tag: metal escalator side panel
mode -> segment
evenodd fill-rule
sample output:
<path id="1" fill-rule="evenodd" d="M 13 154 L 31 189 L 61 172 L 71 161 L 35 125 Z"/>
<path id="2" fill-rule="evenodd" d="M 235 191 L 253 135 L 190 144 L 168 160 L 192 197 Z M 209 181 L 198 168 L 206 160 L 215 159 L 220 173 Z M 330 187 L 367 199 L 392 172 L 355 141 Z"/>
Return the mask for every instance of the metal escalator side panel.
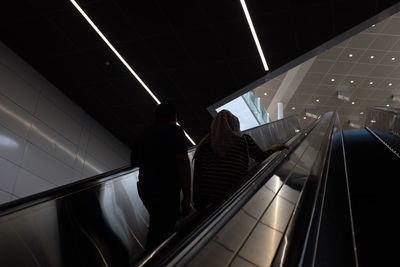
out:
<path id="1" fill-rule="evenodd" d="M 166 266 L 203 266 L 207 263 L 212 265 L 217 264 L 218 266 L 227 265 L 237 262 L 245 261 L 262 266 L 270 265 L 276 258 L 276 252 L 285 241 L 284 238 L 287 227 L 295 213 L 302 191 L 310 176 L 310 171 L 313 165 L 323 138 L 321 134 L 329 129 L 329 116 L 323 119 L 328 121 L 318 124 L 312 132 L 288 155 L 286 160 L 272 173 L 265 172 L 260 174 L 262 183 L 244 202 L 234 203 L 238 205 L 230 208 L 236 210 L 228 220 L 222 221 L 221 225 L 215 224 L 213 229 L 209 229 L 213 233 L 202 243 L 189 248 L 193 253 L 187 252 L 183 255 L 170 261 Z"/>
<path id="2" fill-rule="evenodd" d="M 136 195 L 137 172 L 133 171 L 126 171 L 110 180 L 52 199 L 9 213 L 0 217 L 0 266 L 127 266 L 136 259 L 143 250 L 146 236 L 147 212 Z"/>

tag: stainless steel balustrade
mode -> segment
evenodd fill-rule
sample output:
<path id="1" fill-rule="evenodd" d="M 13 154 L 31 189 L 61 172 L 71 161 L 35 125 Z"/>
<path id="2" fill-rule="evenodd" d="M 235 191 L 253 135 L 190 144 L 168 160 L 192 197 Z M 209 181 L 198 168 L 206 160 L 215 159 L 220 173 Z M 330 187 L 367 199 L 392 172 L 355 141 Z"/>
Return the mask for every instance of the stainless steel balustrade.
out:
<path id="1" fill-rule="evenodd" d="M 148 223 L 148 214 L 137 193 L 136 186 L 138 171 L 127 167 L 32 196 L 0 206 L 0 266 L 123 266 L 132 264 L 141 256 L 146 239 Z M 293 117 L 285 119 L 246 131 L 251 135 L 265 148 L 274 143 L 281 142 L 296 134 L 295 129 L 299 128 L 297 120 Z M 193 155 L 193 148 L 188 154 Z M 267 133 L 263 137 L 262 132 Z"/>
<path id="2" fill-rule="evenodd" d="M 278 168 L 274 170 L 286 155 L 286 152 L 281 152 L 258 170 L 250 181 L 211 216 L 192 238 L 164 258 L 150 258 L 139 266 L 161 266 L 238 266 L 242 264 L 262 266 L 279 265 L 279 261 L 284 262 L 287 258 L 286 249 L 292 242 L 288 226 L 294 223 L 304 197 L 303 193 L 305 188 L 309 189 L 311 184 L 318 182 L 318 175 L 322 171 L 332 128 L 333 112 L 323 116 L 320 121 L 293 139 L 294 142 L 288 156 Z"/>
<path id="3" fill-rule="evenodd" d="M 368 109 L 366 116 L 365 127 L 377 130 L 388 132 L 398 136 L 400 136 L 400 109 L 381 107 L 373 107 Z"/>

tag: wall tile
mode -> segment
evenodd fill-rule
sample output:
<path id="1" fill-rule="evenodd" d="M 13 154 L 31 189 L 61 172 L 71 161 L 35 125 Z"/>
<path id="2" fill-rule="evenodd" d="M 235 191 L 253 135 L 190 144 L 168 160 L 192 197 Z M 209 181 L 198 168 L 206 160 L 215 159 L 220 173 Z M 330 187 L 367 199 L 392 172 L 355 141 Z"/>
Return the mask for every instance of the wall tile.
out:
<path id="1" fill-rule="evenodd" d="M 26 140 L 16 135 L 6 128 L 0 125 L 0 156 L 16 164 L 16 165 L 20 165 L 22 160 L 26 143 Z"/>
<path id="2" fill-rule="evenodd" d="M 45 122 L 51 128 L 55 130 L 66 138 L 73 143 L 78 144 L 82 126 L 76 122 L 70 117 L 64 113 L 49 101 L 42 96 L 40 96 L 38 105 L 36 115 L 39 119 Z"/>
<path id="3" fill-rule="evenodd" d="M 2 204 L 10 201 L 11 199 L 11 194 L 1 191 L 0 192 L 0 204 Z"/>
<path id="4" fill-rule="evenodd" d="M 28 142 L 25 153 L 22 166 L 34 174 L 48 181 L 57 185 L 63 185 L 70 182 L 73 173 L 73 169 L 56 159 L 51 156 L 34 145 Z"/>
<path id="5" fill-rule="evenodd" d="M 231 267 L 257 267 L 257 265 L 255 265 L 238 256 L 234 258 L 234 260 L 230 266 Z"/>
<path id="6" fill-rule="evenodd" d="M 32 87 L 19 77 L 13 73 L 3 65 L 0 64 L 0 80 L 1 84 L 0 88 L 0 92 L 7 97 L 26 110 L 33 114 L 37 103 L 38 96 L 38 92 Z"/>
<path id="7" fill-rule="evenodd" d="M 73 182 L 78 181 L 82 179 L 82 173 L 76 170 L 74 170 L 73 173 L 71 182 Z"/>
<path id="8" fill-rule="evenodd" d="M 10 100 L 6 97 L 0 94 L 0 124 L 14 132 L 16 134 L 24 138 L 26 138 L 28 134 L 29 128 L 30 128 L 33 117 L 32 115 Z M 1 85 L 1 79 L 0 82 Z"/>
<path id="9" fill-rule="evenodd" d="M 79 148 L 83 150 L 87 150 L 86 149 L 88 145 L 90 134 L 89 130 L 87 128 L 83 127 L 81 132 L 79 144 Z"/>
<path id="10" fill-rule="evenodd" d="M 25 81 L 35 89 L 39 88 L 43 81 L 43 76 L 41 75 L 32 68 L 32 66 L 27 63 L 16 54 L 3 44 L 0 41 L 0 63 L 1 63 L 8 68 L 17 75 L 20 79 Z"/>
<path id="11" fill-rule="evenodd" d="M 32 194 L 74 181 L 95 175 L 126 165 L 129 160 L 130 153 L 129 149 L 67 97 L 44 77 L 0 42 L 0 167 L 3 174 L 0 183 L 0 201 L 7 201 Z M 15 190 L 14 195 L 6 193 Z"/>
<path id="12" fill-rule="evenodd" d="M 82 125 L 88 125 L 93 119 L 82 109 L 63 93 L 56 88 L 53 84 L 47 82 L 47 84 L 41 88 L 40 94 L 47 99 L 59 109 Z"/>
<path id="13" fill-rule="evenodd" d="M 97 136 L 91 135 L 89 141 L 88 146 L 86 151 L 92 156 L 99 160 L 100 161 L 105 164 L 107 164 L 108 160 L 107 154 L 110 153 L 111 149 L 103 142 Z"/>
<path id="14" fill-rule="evenodd" d="M 73 167 L 73 168 L 79 172 L 82 172 L 86 157 L 86 152 L 79 150 L 76 156 L 75 161 Z"/>
<path id="15" fill-rule="evenodd" d="M 108 168 L 103 164 L 94 159 L 91 155 L 86 155 L 86 159 L 84 165 L 82 173 L 83 174 L 83 178 L 86 178 L 97 175 L 101 173 L 108 172 L 106 171 L 111 170 Z"/>
<path id="16" fill-rule="evenodd" d="M 19 197 L 23 197 L 44 191 L 52 188 L 56 186 L 52 184 L 45 180 L 38 177 L 33 174 L 21 169 L 15 186 L 14 195 L 18 196 Z"/>
<path id="17" fill-rule="evenodd" d="M 1 172 L 0 183 L 0 190 L 2 190 L 11 193 L 17 177 L 18 172 L 20 168 L 20 167 L 0 157 L 0 168 Z"/>
<path id="18" fill-rule="evenodd" d="M 66 164 L 73 167 L 76 159 L 77 150 L 78 150 L 77 146 L 69 141 L 65 138 L 50 128 L 45 125 L 44 123 L 37 119 L 34 119 L 32 125 L 28 140 L 35 145 Z"/>

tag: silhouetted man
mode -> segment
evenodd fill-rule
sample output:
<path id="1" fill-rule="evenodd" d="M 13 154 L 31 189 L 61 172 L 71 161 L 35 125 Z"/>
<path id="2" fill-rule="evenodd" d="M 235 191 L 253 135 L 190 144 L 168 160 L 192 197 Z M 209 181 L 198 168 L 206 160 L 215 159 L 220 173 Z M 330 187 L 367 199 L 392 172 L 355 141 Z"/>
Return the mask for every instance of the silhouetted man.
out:
<path id="1" fill-rule="evenodd" d="M 150 223 L 146 246 L 147 251 L 153 249 L 157 246 L 173 233 L 174 226 L 179 216 L 180 210 L 180 192 L 183 191 L 182 212 L 186 213 L 189 211 L 191 195 L 190 183 L 191 179 L 190 164 L 187 153 L 187 148 L 183 130 L 176 124 L 177 120 L 176 108 L 170 103 L 162 103 L 156 107 L 155 118 L 155 122 L 141 134 L 137 140 L 131 155 L 131 165 L 134 167 L 139 166 L 139 172 L 138 193 L 149 213 L 150 217 Z"/>

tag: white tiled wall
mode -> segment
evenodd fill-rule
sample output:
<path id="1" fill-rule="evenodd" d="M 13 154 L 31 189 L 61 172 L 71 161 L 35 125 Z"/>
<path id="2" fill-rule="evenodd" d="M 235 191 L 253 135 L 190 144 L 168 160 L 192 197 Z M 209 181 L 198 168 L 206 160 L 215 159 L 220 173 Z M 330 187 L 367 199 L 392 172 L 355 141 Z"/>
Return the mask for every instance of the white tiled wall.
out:
<path id="1" fill-rule="evenodd" d="M 24 61 L 0 42 L 0 200 L 0 204 L 98 174 L 127 165 L 129 161 L 129 149 L 75 104 Z"/>

